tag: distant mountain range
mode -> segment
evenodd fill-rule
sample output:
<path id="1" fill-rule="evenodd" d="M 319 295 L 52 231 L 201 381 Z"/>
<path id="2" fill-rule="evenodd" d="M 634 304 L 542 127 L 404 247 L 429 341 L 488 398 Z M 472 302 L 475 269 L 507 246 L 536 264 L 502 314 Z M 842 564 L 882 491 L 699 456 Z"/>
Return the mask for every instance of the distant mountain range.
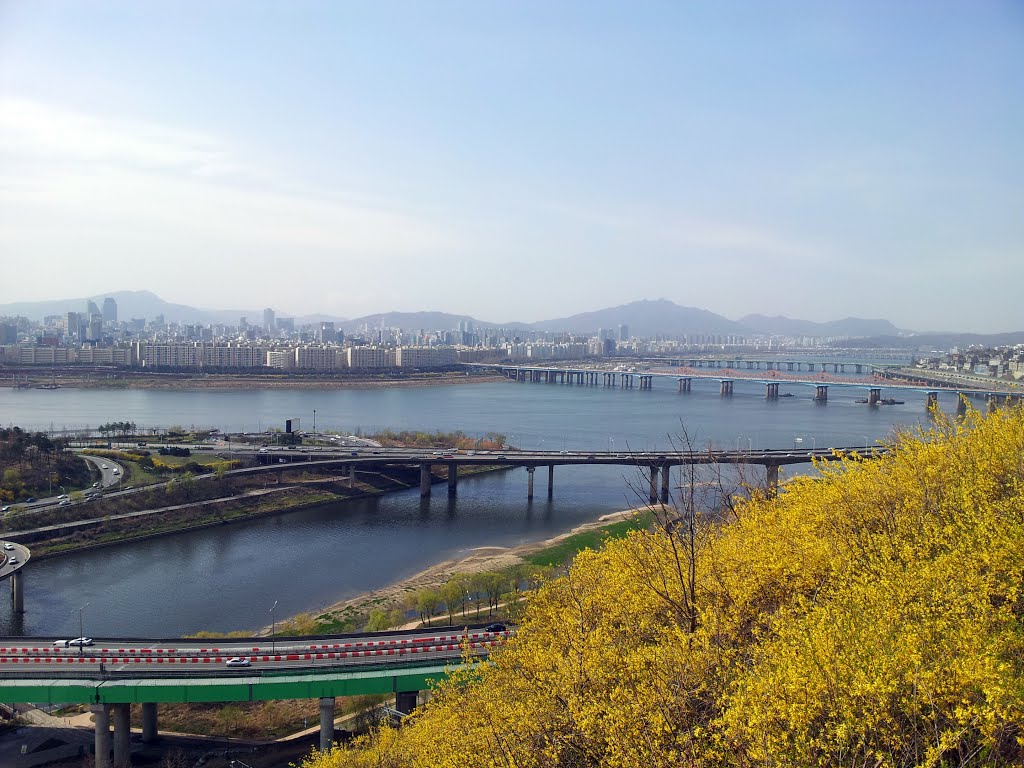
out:
<path id="1" fill-rule="evenodd" d="M 349 334 L 368 328 L 397 327 L 408 329 L 456 329 L 462 321 L 472 323 L 475 328 L 496 328 L 591 334 L 601 329 L 617 331 L 620 325 L 626 325 L 630 335 L 639 337 L 674 336 L 685 334 L 806 336 L 860 338 L 867 342 L 875 339 L 890 344 L 949 340 L 953 343 L 966 334 L 939 334 L 917 335 L 902 332 L 887 320 L 854 318 L 823 322 L 750 314 L 736 321 L 703 309 L 681 306 L 665 299 L 637 301 L 622 305 L 534 323 L 482 321 L 469 316 L 437 312 L 387 312 L 351 319 L 321 314 L 295 317 L 296 326 L 332 321 Z M 69 311 L 85 312 L 89 299 L 101 307 L 104 298 L 111 297 L 117 302 L 119 319 L 164 317 L 168 322 L 237 325 L 241 317 L 247 317 L 251 325 L 262 324 L 263 309 L 211 310 L 166 302 L 151 291 L 117 291 L 96 296 L 38 302 L 22 302 L 0 305 L 0 316 L 22 316 L 38 321 L 49 315 L 62 315 Z M 974 343 L 983 343 L 982 339 L 1000 339 L 990 343 L 1013 343 L 1024 339 L 1024 333 L 971 335 Z"/>
<path id="2" fill-rule="evenodd" d="M 889 321 L 880 319 L 874 320 L 849 317 L 841 320 L 825 322 L 817 322 L 787 318 L 782 316 L 770 317 L 752 313 L 740 319 L 738 323 L 760 334 L 798 337 L 803 336 L 826 337 L 866 337 L 896 335 L 901 332 Z"/>

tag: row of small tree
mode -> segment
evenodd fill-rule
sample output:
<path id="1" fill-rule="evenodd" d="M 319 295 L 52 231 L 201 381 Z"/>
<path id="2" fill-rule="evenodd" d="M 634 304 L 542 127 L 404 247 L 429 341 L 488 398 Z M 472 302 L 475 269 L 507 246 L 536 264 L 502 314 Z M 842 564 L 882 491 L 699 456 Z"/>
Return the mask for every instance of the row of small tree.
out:
<path id="1" fill-rule="evenodd" d="M 135 435 L 137 430 L 135 422 L 123 421 L 118 421 L 100 425 L 96 430 L 103 436 L 124 436 Z"/>
<path id="2" fill-rule="evenodd" d="M 460 573 L 454 574 L 438 588 L 424 587 L 411 592 L 406 598 L 405 607 L 419 615 L 421 621 L 429 626 L 436 616 L 446 614 L 449 624 L 454 624 L 456 615 L 465 620 L 471 607 L 477 619 L 482 615 L 482 606 L 486 605 L 488 617 L 493 616 L 504 603 L 504 615 L 517 616 L 523 591 L 534 589 L 553 574 L 554 568 L 521 563 L 501 570 L 481 572 L 472 574 Z M 367 629 L 374 631 L 386 628 L 385 620 L 392 620 L 396 617 L 381 611 L 372 612 Z"/>

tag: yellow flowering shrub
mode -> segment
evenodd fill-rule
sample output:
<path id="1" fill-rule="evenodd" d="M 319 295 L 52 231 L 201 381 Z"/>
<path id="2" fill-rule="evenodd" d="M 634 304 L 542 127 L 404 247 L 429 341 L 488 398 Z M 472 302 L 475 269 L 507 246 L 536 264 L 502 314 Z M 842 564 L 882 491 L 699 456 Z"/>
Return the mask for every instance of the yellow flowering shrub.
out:
<path id="1" fill-rule="evenodd" d="M 1024 759 L 1024 411 L 1018 408 L 954 422 L 937 417 L 934 428 L 920 435 L 898 435 L 888 456 L 867 461 L 854 454 L 821 466 L 818 477 L 796 480 L 776 499 L 759 496 L 738 506 L 735 520 L 717 526 L 682 513 L 653 532 L 639 532 L 578 556 L 566 576 L 551 581 L 531 597 L 520 630 L 486 667 L 454 675 L 438 687 L 432 700 L 396 730 L 386 729 L 306 760 L 303 768 L 436 766 L 476 768 L 710 766 L 887 766 L 1020 765 Z"/>

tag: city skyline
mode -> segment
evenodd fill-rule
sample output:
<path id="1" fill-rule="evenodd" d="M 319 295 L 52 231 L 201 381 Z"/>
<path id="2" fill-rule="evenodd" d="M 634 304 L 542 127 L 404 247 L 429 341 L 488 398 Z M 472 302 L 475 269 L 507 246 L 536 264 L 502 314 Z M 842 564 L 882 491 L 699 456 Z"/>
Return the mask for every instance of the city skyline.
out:
<path id="1" fill-rule="evenodd" d="M 1024 195 L 1022 191 L 1024 108 L 1014 92 L 1024 71 L 1024 9 L 1012 3 L 799 4 L 686 4 L 482 7 L 467 3 L 373 5 L 125 2 L 6 3 L 0 12 L 0 246 L 10 278 L 0 284 L 0 303 L 150 288 L 171 302 L 201 307 L 275 307 L 280 315 L 360 316 L 375 312 L 440 310 L 490 321 L 534 322 L 658 296 L 735 319 L 752 312 L 827 321 L 847 317 L 885 317 L 901 328 L 1001 332 L 1024 328 L 1018 285 L 1024 284 Z"/>

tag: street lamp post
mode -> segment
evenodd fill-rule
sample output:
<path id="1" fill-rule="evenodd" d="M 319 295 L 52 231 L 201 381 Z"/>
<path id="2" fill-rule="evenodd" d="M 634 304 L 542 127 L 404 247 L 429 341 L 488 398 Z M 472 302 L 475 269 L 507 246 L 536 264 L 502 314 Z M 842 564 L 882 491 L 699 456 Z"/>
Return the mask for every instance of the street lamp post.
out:
<path id="1" fill-rule="evenodd" d="M 80 656 L 84 655 L 84 644 L 83 640 L 84 636 L 84 625 L 83 614 L 84 608 L 90 606 L 88 602 L 79 608 L 80 627 L 79 640 L 79 654 Z"/>
<path id="2" fill-rule="evenodd" d="M 274 614 L 274 610 L 278 602 L 276 599 L 274 603 L 269 610 L 272 618 L 272 632 L 271 636 L 272 642 L 272 655 L 276 655 L 276 620 Z"/>
<path id="3" fill-rule="evenodd" d="M 313 436 L 315 442 L 317 436 L 316 429 L 316 409 L 313 409 Z"/>

